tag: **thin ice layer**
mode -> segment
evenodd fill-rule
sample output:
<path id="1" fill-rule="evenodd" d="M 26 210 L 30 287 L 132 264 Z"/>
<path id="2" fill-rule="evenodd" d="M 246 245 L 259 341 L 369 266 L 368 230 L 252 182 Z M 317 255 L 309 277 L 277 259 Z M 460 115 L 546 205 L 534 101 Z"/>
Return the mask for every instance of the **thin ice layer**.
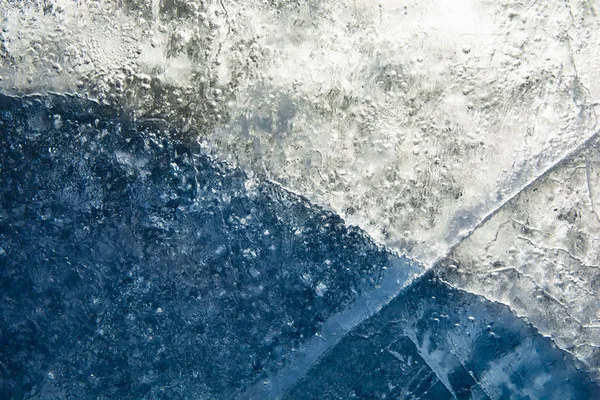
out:
<path id="1" fill-rule="evenodd" d="M 535 328 L 518 318 L 505 306 L 451 287 L 431 273 L 427 273 L 374 316 L 349 333 L 336 347 L 322 357 L 304 377 L 285 394 L 284 399 L 357 399 L 364 398 L 435 399 L 524 399 L 528 398 L 559 399 L 590 399 L 600 397 L 600 388 L 582 372 L 569 354 L 559 349 L 548 339 L 539 334 Z"/>
<path id="2" fill-rule="evenodd" d="M 510 0 L 344 1 L 285 0 L 274 2 L 212 0 L 201 2 L 184 0 L 128 1 L 114 3 L 60 1 L 3 3 L 4 27 L 1 37 L 0 88 L 18 93 L 49 90 L 82 92 L 108 102 L 130 106 L 139 117 L 165 119 L 202 138 L 220 155 L 235 162 L 255 176 L 272 179 L 341 215 L 350 223 L 365 229 L 376 240 L 430 262 L 445 254 L 449 247 L 494 209 L 595 132 L 600 64 L 597 52 L 598 23 L 594 2 L 534 1 L 523 3 Z"/>
<path id="3" fill-rule="evenodd" d="M 380 283 L 384 268 L 391 266 L 390 256 L 356 228 L 348 228 L 340 218 L 273 184 L 260 183 L 206 155 L 200 147 L 170 137 L 169 131 L 157 124 L 139 124 L 111 108 L 76 98 L 56 96 L 17 98 L 0 96 L 0 392 L 11 398 L 165 398 L 226 398 L 286 366 L 292 352 L 311 339 L 330 318 Z M 408 267 L 407 260 L 396 259 L 396 267 Z"/>

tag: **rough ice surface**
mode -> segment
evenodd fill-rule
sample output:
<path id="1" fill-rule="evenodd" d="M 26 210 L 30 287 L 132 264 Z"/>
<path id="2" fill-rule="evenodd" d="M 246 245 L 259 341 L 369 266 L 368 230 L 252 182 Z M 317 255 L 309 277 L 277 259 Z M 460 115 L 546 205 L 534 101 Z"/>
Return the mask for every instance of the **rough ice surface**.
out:
<path id="1" fill-rule="evenodd" d="M 146 0 L 104 1 L 99 0 L 0 1 L 1 169 L 0 303 L 1 389 L 11 397 L 252 398 L 304 397 L 387 398 L 391 396 L 523 398 L 546 386 L 565 398 L 594 398 L 596 388 L 586 378 L 600 379 L 600 311 L 598 307 L 600 161 L 596 110 L 600 96 L 600 2 L 593 0 L 455 0 Z M 395 331 L 371 330 L 369 343 L 352 342 L 366 327 L 392 315 L 439 305 L 424 293 L 441 290 L 461 325 L 464 309 L 475 310 L 512 333 L 499 358 L 482 355 L 469 333 L 448 334 L 463 347 L 432 356 L 423 343 L 448 350 L 449 339 L 418 333 L 407 325 L 429 321 L 418 312 Z M 362 363 L 340 361 L 352 353 L 377 348 L 395 336 L 395 354 L 421 361 L 412 373 L 373 356 Z M 431 266 L 436 272 L 407 289 L 412 278 Z M 417 298 L 402 306 L 384 306 L 406 300 L 409 290 Z M 339 367 L 323 367 L 326 359 Z"/>
<path id="2" fill-rule="evenodd" d="M 356 228 L 346 227 L 340 218 L 273 184 L 259 183 L 206 155 L 198 145 L 181 143 L 158 125 L 135 125 L 128 117 L 96 103 L 58 96 L 18 98 L 0 98 L 0 170 L 3 176 L 0 191 L 0 309 L 3 315 L 0 324 L 0 392 L 11 398 L 164 398 L 230 398 L 236 391 L 286 365 L 291 354 L 317 333 L 323 324 L 354 299 L 380 283 L 384 268 L 411 270 L 410 262 L 390 255 Z"/>
<path id="3" fill-rule="evenodd" d="M 380 1 L 193 1 L 185 0 L 111 3 L 58 1 L 3 3 L 1 88 L 20 93 L 51 90 L 85 93 L 105 101 L 129 105 L 143 118 L 163 118 L 203 137 L 221 155 L 260 177 L 268 177 L 330 209 L 367 231 L 374 239 L 430 263 L 439 257 L 477 222 L 595 132 L 600 60 L 596 54 L 598 23 L 593 2 L 535 1 Z"/>
<path id="4" fill-rule="evenodd" d="M 597 139 L 584 149 L 547 174 L 509 203 L 465 240 L 438 266 L 441 276 L 449 283 L 508 305 L 519 315 L 526 317 L 543 333 L 552 337 L 558 345 L 567 350 L 583 361 L 598 374 L 600 370 L 600 272 L 599 250 L 600 222 L 598 212 L 598 192 L 600 188 L 600 157 Z"/>

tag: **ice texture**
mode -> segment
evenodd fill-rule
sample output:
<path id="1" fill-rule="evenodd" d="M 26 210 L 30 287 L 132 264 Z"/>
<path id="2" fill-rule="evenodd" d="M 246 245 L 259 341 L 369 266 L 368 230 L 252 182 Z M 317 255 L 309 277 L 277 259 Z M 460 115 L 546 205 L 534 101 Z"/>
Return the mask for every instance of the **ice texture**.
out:
<path id="1" fill-rule="evenodd" d="M 59 96 L 32 96 L 21 98 L 0 95 L 0 390 L 4 398 L 233 398 L 236 392 L 287 365 L 289 356 L 317 334 L 325 322 L 357 298 L 380 284 L 385 267 L 410 268 L 408 263 L 377 246 L 359 229 L 346 226 L 342 219 L 271 183 L 257 181 L 207 155 L 198 144 L 181 141 L 157 123 L 136 123 L 127 113 L 80 98 Z"/>
<path id="2" fill-rule="evenodd" d="M 379 313 L 348 334 L 337 346 L 323 356 L 303 378 L 285 394 L 284 399 L 361 399 L 365 398 L 428 399 L 593 399 L 600 397 L 600 388 L 579 367 L 571 355 L 559 349 L 547 338 L 539 334 L 535 328 L 515 316 L 508 307 L 451 287 L 429 272 L 404 291 Z"/>
<path id="3" fill-rule="evenodd" d="M 223 157 L 258 176 L 272 179 L 341 215 L 348 223 L 358 225 L 379 242 L 429 263 L 442 256 L 483 218 L 598 131 L 595 112 L 600 93 L 597 3 L 589 1 L 439 0 L 412 1 L 400 0 L 288 0 L 268 1 L 240 0 L 168 0 L 108 2 L 56 0 L 43 2 L 3 2 L 0 7 L 4 19 L 0 50 L 0 88 L 11 93 L 58 91 L 84 94 L 112 104 L 127 105 L 140 117 L 165 119 L 193 135 L 199 135 Z"/>
<path id="4" fill-rule="evenodd" d="M 576 359 L 581 369 L 600 379 L 600 312 L 598 308 L 599 168 L 597 115 L 600 96 L 600 22 L 597 1 L 433 0 L 236 0 L 117 0 L 0 1 L 0 92 L 11 95 L 73 93 L 77 96 L 2 97 L 2 224 L 0 273 L 8 288 L 0 312 L 25 322 L 0 331 L 0 344 L 11 351 L 10 366 L 0 357 L 1 384 L 47 397 L 97 393 L 87 389 L 160 397 L 157 391 L 182 396 L 279 396 L 325 352 L 338 351 L 343 336 L 379 310 L 425 267 L 434 266 L 440 277 L 453 286 L 506 305 Z M 74 326 L 83 332 L 95 323 L 107 348 L 83 367 L 66 365 L 68 358 L 97 347 L 85 342 L 60 343 L 57 331 L 51 345 L 33 338 L 46 327 Z M 169 364 L 164 355 L 190 338 L 196 323 L 220 332 L 207 352 L 219 359 L 214 368 L 195 372 L 181 366 L 197 354 L 182 347 L 182 359 Z M 91 368 L 111 357 L 127 366 L 122 382 L 129 385 L 111 389 Z M 146 339 L 157 360 L 143 352 L 117 357 L 121 337 L 114 332 L 137 332 L 129 340 L 135 348 Z M 180 339 L 145 331 L 147 324 L 179 331 L 185 325 Z M 444 381 L 433 389 L 441 397 L 454 393 Z M 204 313 L 190 312 L 186 290 Z M 51 319 L 40 304 L 46 304 L 62 316 Z M 87 383 L 67 389 L 56 382 L 83 382 Z M 4 340 L 22 334 L 19 346 Z M 390 253 L 403 253 L 420 261 L 416 263 Z M 62 372 L 50 369 L 55 356 Z M 69 370 L 80 378 L 66 380 Z M 154 363 L 165 362 L 164 373 Z"/>
<path id="5" fill-rule="evenodd" d="M 600 159 L 598 139 L 593 139 L 581 151 L 566 159 L 517 196 L 458 246 L 436 267 L 445 280 L 458 287 L 508 305 L 519 315 L 525 317 L 544 334 L 550 336 L 562 348 L 570 352 L 595 372 L 596 379 L 600 378 L 600 267 L 600 226 L 598 196 L 600 189 Z"/>

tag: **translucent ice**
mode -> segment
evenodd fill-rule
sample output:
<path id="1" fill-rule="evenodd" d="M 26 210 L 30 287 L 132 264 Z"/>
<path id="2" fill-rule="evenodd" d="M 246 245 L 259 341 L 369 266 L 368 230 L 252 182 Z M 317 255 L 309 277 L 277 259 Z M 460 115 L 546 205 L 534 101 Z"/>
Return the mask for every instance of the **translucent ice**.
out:
<path id="1" fill-rule="evenodd" d="M 379 313 L 350 333 L 334 348 L 322 357 L 302 379 L 285 394 L 286 399 L 392 398 L 411 399 L 512 399 L 533 398 L 554 399 L 573 398 L 590 399 L 600 397 L 600 387 L 581 371 L 572 357 L 555 346 L 549 339 L 542 336 L 531 326 L 519 319 L 505 306 L 453 288 L 428 273 L 406 290 Z"/>
<path id="2" fill-rule="evenodd" d="M 574 354 L 598 375 L 600 364 L 600 306 L 598 299 L 600 292 L 600 221 L 598 217 L 597 193 L 600 189 L 598 175 L 598 140 L 593 140 L 585 149 L 566 160 L 517 196 L 457 247 L 438 267 L 442 277 L 453 285 L 508 305 L 519 315 L 525 317 L 543 333 L 552 337 L 560 347 Z"/>
<path id="3" fill-rule="evenodd" d="M 296 1 L 174 1 L 76 2 L 57 0 L 50 2 L 3 2 L 4 28 L 1 35 L 0 89 L 18 93 L 54 91 L 83 93 L 103 101 L 132 108 L 138 117 L 166 119 L 190 135 L 202 137 L 217 153 L 262 178 L 267 177 L 331 210 L 364 229 L 376 240 L 431 264 L 488 214 L 596 132 L 600 61 L 597 51 L 598 29 L 595 6 L 589 2 L 443 1 Z"/>

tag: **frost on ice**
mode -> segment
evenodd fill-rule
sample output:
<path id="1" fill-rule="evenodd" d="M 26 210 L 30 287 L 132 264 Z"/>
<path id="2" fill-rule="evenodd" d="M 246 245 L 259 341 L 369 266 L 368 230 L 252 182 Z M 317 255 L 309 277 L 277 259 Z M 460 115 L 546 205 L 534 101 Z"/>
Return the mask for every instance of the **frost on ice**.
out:
<path id="1" fill-rule="evenodd" d="M 487 214 L 595 133 L 598 90 L 597 22 L 594 5 L 588 2 L 438 1 L 287 1 L 270 2 L 184 1 L 123 2 L 122 6 L 101 2 L 4 3 L 3 15 L 1 85 L 6 91 L 22 93 L 49 90 L 86 93 L 100 100 L 130 106 L 139 118 L 164 119 L 206 139 L 216 152 L 262 178 L 270 178 L 322 205 L 327 206 L 386 245 L 432 263 Z"/>
<path id="2" fill-rule="evenodd" d="M 448 258 L 441 261 L 438 267 L 442 277 L 449 283 L 508 305 L 519 315 L 525 317 L 543 333 L 552 337 L 559 346 L 573 354 L 598 373 L 600 366 L 600 306 L 598 299 L 600 292 L 600 264 L 599 255 L 600 220 L 598 214 L 599 167 L 598 140 L 594 140 L 582 151 L 567 159 L 510 202 L 451 252 Z"/>

